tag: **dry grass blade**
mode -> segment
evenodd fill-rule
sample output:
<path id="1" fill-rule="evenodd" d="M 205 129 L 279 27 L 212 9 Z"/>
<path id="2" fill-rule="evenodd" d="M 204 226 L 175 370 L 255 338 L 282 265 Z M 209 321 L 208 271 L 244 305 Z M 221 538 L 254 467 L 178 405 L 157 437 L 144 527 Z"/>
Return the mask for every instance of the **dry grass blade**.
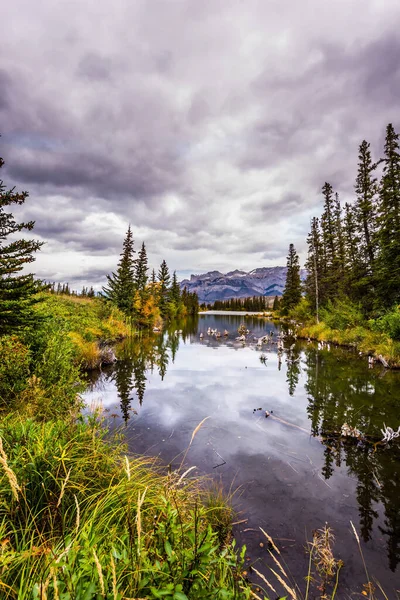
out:
<path id="1" fill-rule="evenodd" d="M 128 481 L 130 481 L 131 474 L 130 469 L 130 465 L 128 457 L 125 454 L 125 469 L 127 476 Z"/>
<path id="2" fill-rule="evenodd" d="M 80 523 L 80 509 L 78 501 L 76 496 L 74 493 L 74 498 L 76 506 L 76 522 L 75 531 L 77 535 L 79 529 Z"/>
<path id="3" fill-rule="evenodd" d="M 258 571 L 258 570 L 253 567 L 252 566 L 253 571 L 257 574 L 268 587 L 269 589 L 275 593 L 277 593 L 277 591 L 275 589 L 265 577 L 265 576 Z"/>
<path id="4" fill-rule="evenodd" d="M 270 567 L 271 572 L 273 573 L 276 578 L 281 584 L 284 588 L 291 596 L 292 600 L 297 600 L 297 596 L 295 590 L 294 590 L 288 586 L 286 582 L 281 578 L 279 574 Z"/>
<path id="5" fill-rule="evenodd" d="M 52 570 L 53 578 L 53 586 L 54 596 L 54 600 L 60 600 L 60 596 L 59 596 L 57 579 L 55 570 Z"/>
<path id="6" fill-rule="evenodd" d="M 269 549 L 269 553 L 272 558 L 282 573 L 284 577 L 286 577 L 288 580 L 288 576 L 287 574 L 284 570 L 282 566 L 278 560 L 272 553 Z"/>
<path id="7" fill-rule="evenodd" d="M 192 470 L 193 470 L 197 468 L 196 466 L 192 466 L 183 473 L 179 479 L 177 483 L 178 486 L 187 474 L 188 475 Z"/>
<path id="8" fill-rule="evenodd" d="M 102 594 L 104 598 L 105 594 L 105 591 L 103 574 L 101 565 L 96 553 L 96 552 L 93 548 L 93 554 L 96 566 L 97 571 L 98 573 L 101 590 L 101 594 Z"/>
<path id="9" fill-rule="evenodd" d="M 61 489 L 60 495 L 57 503 L 56 508 L 60 508 L 58 507 L 61 505 L 61 501 L 63 497 L 65 490 L 66 485 L 69 479 L 71 473 L 71 469 L 69 469 L 65 479 L 62 484 Z"/>
<path id="10" fill-rule="evenodd" d="M 187 454 L 191 446 L 196 435 L 201 428 L 205 421 L 209 419 L 211 417 L 207 416 L 197 425 L 192 434 L 191 439 L 188 446 L 185 451 L 179 470 L 181 469 L 183 464 L 184 464 Z"/>
<path id="11" fill-rule="evenodd" d="M 275 544 L 271 536 L 269 536 L 260 526 L 260 529 L 267 539 L 275 551 L 280 555 L 280 552 L 278 548 Z"/>
<path id="12" fill-rule="evenodd" d="M 362 551 L 359 537 L 357 532 L 351 520 L 350 522 L 351 526 L 356 539 L 363 564 L 368 584 L 370 583 L 370 580 L 367 568 Z M 369 598 L 372 599 L 372 593 L 370 589 L 369 592 Z"/>
<path id="13" fill-rule="evenodd" d="M 140 492 L 138 492 L 137 513 L 136 521 L 137 525 L 138 545 L 138 553 L 140 556 L 141 548 L 141 535 L 142 531 L 141 520 L 141 508 L 147 491 L 147 487 L 141 496 Z"/>
<path id="14" fill-rule="evenodd" d="M 8 464 L 8 459 L 6 454 L 3 448 L 2 438 L 0 436 L 0 464 L 2 465 L 7 477 L 13 494 L 16 501 L 18 502 L 19 497 L 17 492 L 21 492 L 21 488 L 18 484 L 17 479 L 15 474 Z"/>
<path id="15" fill-rule="evenodd" d="M 112 582 L 113 596 L 113 600 L 118 600 L 117 593 L 117 586 L 116 571 L 115 562 L 112 554 L 111 552 L 110 558 L 112 573 Z"/>

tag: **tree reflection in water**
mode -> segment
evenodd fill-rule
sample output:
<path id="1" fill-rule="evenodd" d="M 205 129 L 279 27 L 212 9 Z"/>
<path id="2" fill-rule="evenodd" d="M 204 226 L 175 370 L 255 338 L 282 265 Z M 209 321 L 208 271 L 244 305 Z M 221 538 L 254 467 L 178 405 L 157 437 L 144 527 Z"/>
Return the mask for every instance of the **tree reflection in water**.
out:
<path id="1" fill-rule="evenodd" d="M 366 543 L 370 539 L 374 520 L 379 516 L 375 507 L 376 503 L 382 502 L 385 514 L 385 527 L 379 527 L 381 533 L 388 537 L 387 548 L 390 569 L 394 571 L 400 560 L 400 513 L 398 509 L 400 494 L 400 453 L 398 444 L 381 445 L 350 438 L 341 438 L 338 434 L 345 423 L 362 431 L 369 439 L 379 441 L 382 437 L 381 430 L 383 423 L 391 423 L 394 415 L 399 414 L 400 400 L 395 396 L 396 374 L 378 369 L 370 370 L 361 361 L 339 360 L 337 352 L 318 351 L 313 347 L 307 347 L 305 358 L 307 380 L 305 387 L 308 397 L 308 415 L 311 422 L 312 435 L 321 437 L 325 446 L 324 453 L 325 460 L 322 472 L 325 479 L 330 479 L 336 467 L 344 461 L 351 475 L 357 479 L 356 495 L 359 508 L 361 535 Z"/>
<path id="2" fill-rule="evenodd" d="M 356 497 L 359 513 L 360 532 L 365 542 L 371 540 L 374 523 L 378 518 L 379 502 L 384 507 L 384 523 L 379 529 L 387 541 L 387 550 L 390 568 L 394 571 L 400 560 L 400 514 L 398 509 L 400 494 L 400 443 L 394 441 L 385 446 L 372 444 L 382 438 L 381 429 L 383 424 L 396 426 L 400 407 L 398 374 L 382 370 L 378 367 L 369 370 L 366 361 L 354 360 L 347 350 L 318 351 L 314 344 L 307 345 L 298 340 L 285 339 L 283 348 L 278 352 L 277 368 L 282 369 L 286 382 L 288 393 L 295 403 L 297 394 L 302 398 L 305 390 L 307 397 L 307 414 L 312 435 L 321 439 L 323 446 L 323 459 L 322 476 L 328 481 L 339 467 L 346 468 L 350 477 L 356 480 Z M 157 372 L 161 379 L 165 378 L 170 364 L 174 362 L 180 344 L 199 343 L 198 320 L 189 320 L 173 324 L 161 335 L 150 334 L 137 335 L 122 343 L 118 349 L 118 363 L 110 372 L 118 391 L 122 415 L 126 424 L 138 406 L 144 402 L 147 380 L 146 371 Z M 368 437 L 368 442 L 339 436 L 344 423 L 359 430 Z M 277 352 L 277 344 L 271 341 L 267 352 Z M 232 322 L 231 330 L 236 333 L 238 318 Z M 218 344 L 232 344 L 232 335 L 228 341 L 219 340 Z M 267 362 L 269 373 L 273 361 Z M 213 338 L 212 343 L 215 348 L 217 341 Z M 302 386 L 298 385 L 302 375 Z"/>
<path id="3" fill-rule="evenodd" d="M 117 350 L 118 362 L 117 366 L 112 372 L 111 378 L 115 383 L 120 401 L 121 414 L 126 424 L 130 418 L 132 412 L 136 412 L 132 407 L 132 402 L 136 396 L 140 407 L 143 403 L 146 387 L 146 371 L 153 371 L 157 369 L 161 379 L 164 380 L 168 367 L 170 359 L 174 362 L 179 347 L 180 339 L 184 342 L 191 336 L 197 333 L 198 319 L 191 319 L 172 323 L 165 333 L 155 335 L 147 332 L 139 333 L 125 340 L 119 346 Z"/>

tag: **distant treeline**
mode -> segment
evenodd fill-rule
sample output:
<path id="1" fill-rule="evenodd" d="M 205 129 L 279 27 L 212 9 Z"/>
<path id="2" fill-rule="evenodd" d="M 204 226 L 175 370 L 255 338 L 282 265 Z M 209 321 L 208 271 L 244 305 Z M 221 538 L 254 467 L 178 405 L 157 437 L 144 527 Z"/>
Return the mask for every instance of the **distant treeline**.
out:
<path id="1" fill-rule="evenodd" d="M 171 278 L 170 272 L 165 260 L 161 263 L 157 275 L 154 269 L 149 277 L 148 273 L 149 269 L 146 248 L 143 241 L 137 258 L 135 258 L 134 241 L 130 225 L 123 243 L 121 256 L 116 271 L 107 276 L 107 286 L 104 286 L 101 295 L 106 301 L 116 306 L 128 317 L 132 319 L 132 323 L 140 327 L 160 326 L 163 321 L 168 321 L 177 317 L 198 313 L 198 299 L 197 294 L 187 292 L 186 288 L 181 292 L 175 270 Z"/>
<path id="2" fill-rule="evenodd" d="M 217 300 L 212 303 L 202 303 L 199 307 L 203 310 L 217 310 L 238 311 L 261 312 L 272 309 L 275 310 L 279 307 L 279 297 L 277 296 L 273 299 L 269 296 L 251 296 L 253 297 L 239 298 L 234 298 L 223 300 Z"/>
<path id="3" fill-rule="evenodd" d="M 83 286 L 82 290 L 79 292 L 70 288 L 69 283 L 62 283 L 64 284 L 58 283 L 53 282 L 48 285 L 48 291 L 53 294 L 62 295 L 93 298 L 97 295 L 92 285 L 89 289 L 89 287 Z"/>

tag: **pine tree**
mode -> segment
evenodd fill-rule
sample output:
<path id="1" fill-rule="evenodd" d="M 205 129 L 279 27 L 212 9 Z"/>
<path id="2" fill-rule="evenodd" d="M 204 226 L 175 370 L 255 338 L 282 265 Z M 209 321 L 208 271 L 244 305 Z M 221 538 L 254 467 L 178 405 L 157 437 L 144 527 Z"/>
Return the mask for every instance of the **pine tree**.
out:
<path id="1" fill-rule="evenodd" d="M 287 314 L 292 309 L 301 301 L 301 288 L 300 271 L 299 258 L 292 242 L 289 247 L 289 251 L 287 259 L 287 271 L 285 287 L 282 297 L 281 304 L 283 314 Z"/>
<path id="2" fill-rule="evenodd" d="M 24 230 L 31 231 L 34 226 L 34 221 L 23 223 L 17 223 L 10 212 L 6 212 L 5 208 L 13 204 L 22 205 L 28 196 L 27 192 L 16 193 L 13 189 L 6 191 L 6 187 L 0 178 L 0 335 L 17 331 L 34 323 L 33 305 L 38 300 L 34 298 L 34 294 L 38 291 L 39 287 L 32 274 L 20 274 L 24 267 L 35 260 L 33 254 L 41 248 L 42 242 L 32 240 L 16 239 L 6 244 L 7 238 Z M 0 168 L 4 165 L 4 161 L 0 157 Z"/>
<path id="3" fill-rule="evenodd" d="M 170 294 L 171 300 L 175 305 L 177 307 L 179 306 L 180 300 L 181 299 L 180 288 L 177 278 L 176 271 L 174 271 L 172 281 L 171 290 Z"/>
<path id="4" fill-rule="evenodd" d="M 170 275 L 168 267 L 165 260 L 163 260 L 160 266 L 158 274 L 158 281 L 160 285 L 159 292 L 159 307 L 162 318 L 163 317 L 167 316 L 168 310 L 169 295 L 170 281 Z"/>
<path id="5" fill-rule="evenodd" d="M 308 257 L 306 262 L 307 278 L 305 284 L 306 295 L 311 305 L 316 312 L 317 322 L 319 318 L 319 307 L 321 299 L 322 262 L 321 236 L 319 226 L 319 220 L 314 217 L 311 222 L 311 230 L 307 239 L 308 247 Z"/>
<path id="6" fill-rule="evenodd" d="M 374 172 L 377 166 L 372 160 L 370 148 L 370 144 L 365 140 L 360 144 L 359 151 L 359 155 L 358 172 L 356 180 L 355 189 L 357 196 L 355 207 L 355 219 L 357 226 L 361 253 L 368 273 L 372 275 L 376 250 L 376 207 L 378 187 L 376 177 L 374 177 Z"/>
<path id="7" fill-rule="evenodd" d="M 117 271 L 107 276 L 108 286 L 103 288 L 103 296 L 108 300 L 114 304 L 127 315 L 131 315 L 133 309 L 132 305 L 135 288 L 135 275 L 134 242 L 132 233 L 130 225 L 123 243 L 123 250 L 121 254 L 121 258 L 118 264 Z"/>
<path id="8" fill-rule="evenodd" d="M 379 229 L 379 257 L 377 266 L 378 270 L 377 276 L 378 280 L 379 295 L 383 306 L 390 307 L 396 302 L 400 302 L 400 169 L 399 136 L 395 131 L 391 123 L 386 128 L 386 135 L 383 164 L 383 175 L 380 183 L 379 198 L 379 215 L 378 219 Z"/>
<path id="9" fill-rule="evenodd" d="M 273 308 L 272 306 L 273 311 L 279 310 L 279 300 L 278 296 L 275 296 L 274 299 L 273 304 Z"/>
<path id="10" fill-rule="evenodd" d="M 148 270 L 148 262 L 146 250 L 144 242 L 142 244 L 141 250 L 139 251 L 138 258 L 136 262 L 135 277 L 135 287 L 139 292 L 143 292 L 146 288 L 148 280 L 147 272 Z"/>

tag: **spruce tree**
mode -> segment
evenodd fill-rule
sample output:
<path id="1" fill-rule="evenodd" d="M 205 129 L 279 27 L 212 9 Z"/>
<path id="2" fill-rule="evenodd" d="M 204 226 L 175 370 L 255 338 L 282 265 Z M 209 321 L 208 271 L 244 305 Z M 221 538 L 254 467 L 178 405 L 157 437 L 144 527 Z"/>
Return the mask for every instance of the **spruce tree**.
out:
<path id="1" fill-rule="evenodd" d="M 12 213 L 4 210 L 11 205 L 22 205 L 28 196 L 27 192 L 16 193 L 13 188 L 7 191 L 3 182 L 0 178 L 0 335 L 18 331 L 23 328 L 32 325 L 35 319 L 33 305 L 38 301 L 34 297 L 40 286 L 34 279 L 33 274 L 21 274 L 25 266 L 35 260 L 34 255 L 42 246 L 42 242 L 31 240 L 15 239 L 6 243 L 7 238 L 24 230 L 31 231 L 34 226 L 34 221 L 23 223 L 17 223 Z M 0 156 L 0 168 L 5 164 Z"/>
<path id="2" fill-rule="evenodd" d="M 142 244 L 141 250 L 139 251 L 138 258 L 136 262 L 135 277 L 135 287 L 139 292 L 143 292 L 146 288 L 148 280 L 147 272 L 148 270 L 148 262 L 146 250 L 144 242 Z"/>
<path id="3" fill-rule="evenodd" d="M 165 260 L 163 260 L 160 266 L 158 274 L 158 281 L 160 285 L 159 290 L 159 307 L 162 318 L 166 316 L 168 312 L 169 293 L 170 283 L 170 275 L 168 267 Z"/>
<path id="4" fill-rule="evenodd" d="M 390 307 L 395 303 L 400 301 L 400 169 L 399 136 L 395 131 L 391 123 L 386 128 L 386 135 L 383 164 L 383 175 L 380 183 L 379 198 L 379 215 L 378 219 L 379 229 L 379 257 L 377 267 L 378 286 L 380 299 L 383 306 Z"/>
<path id="5" fill-rule="evenodd" d="M 287 271 L 285 287 L 283 293 L 281 303 L 282 311 L 285 315 L 300 302 L 301 296 L 301 288 L 300 271 L 299 258 L 292 242 L 289 247 L 289 251 L 287 259 Z"/>
<path id="6" fill-rule="evenodd" d="M 355 219 L 357 226 L 360 249 L 365 265 L 367 273 L 372 275 L 376 250 L 375 246 L 376 242 L 376 215 L 378 186 L 376 177 L 374 177 L 374 173 L 377 166 L 372 160 L 370 148 L 370 144 L 364 139 L 359 148 L 359 157 L 358 170 L 355 187 L 357 197 L 355 207 Z"/>
<path id="7" fill-rule="evenodd" d="M 177 278 L 176 271 L 174 271 L 172 281 L 171 290 L 170 294 L 171 300 L 175 305 L 177 307 L 179 306 L 180 300 L 181 299 L 180 288 Z"/>
<path id="8" fill-rule="evenodd" d="M 123 248 L 116 272 L 107 276 L 108 286 L 103 287 L 103 296 L 112 303 L 114 304 L 127 315 L 131 315 L 133 308 L 133 298 L 135 290 L 135 275 L 134 242 L 130 225 L 123 243 Z"/>
<path id="9" fill-rule="evenodd" d="M 311 230 L 307 239 L 308 247 L 308 257 L 306 263 L 307 276 L 305 284 L 306 295 L 311 305 L 315 311 L 318 323 L 319 315 L 319 307 L 321 299 L 322 260 L 321 236 L 319 226 L 319 219 L 314 217 L 311 222 Z"/>

